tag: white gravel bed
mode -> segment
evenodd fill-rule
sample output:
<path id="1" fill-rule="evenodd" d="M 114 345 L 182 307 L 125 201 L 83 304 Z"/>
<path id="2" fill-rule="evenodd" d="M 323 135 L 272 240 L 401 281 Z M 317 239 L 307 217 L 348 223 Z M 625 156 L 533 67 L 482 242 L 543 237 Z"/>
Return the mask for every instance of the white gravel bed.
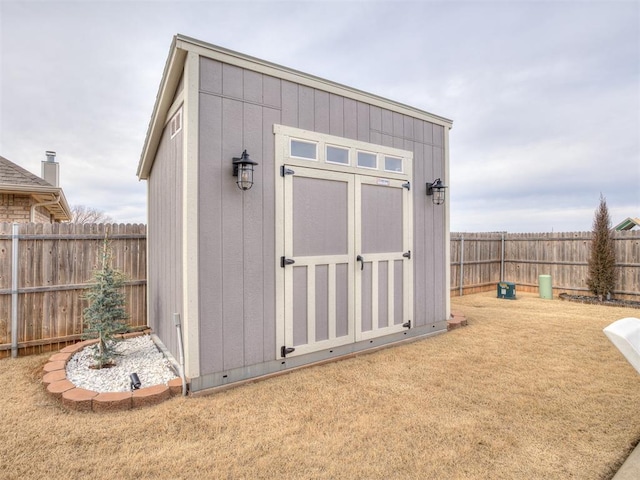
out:
<path id="1" fill-rule="evenodd" d="M 89 368 L 95 363 L 92 357 L 97 345 L 90 346 L 73 355 L 66 365 L 66 378 L 78 387 L 101 393 L 108 392 L 122 392 L 131 391 L 131 385 L 130 374 L 136 373 L 141 381 L 141 388 L 167 383 L 177 377 L 169 361 L 159 350 L 149 335 L 118 341 L 116 348 L 118 354 L 115 358 L 116 366 L 100 369 Z"/>

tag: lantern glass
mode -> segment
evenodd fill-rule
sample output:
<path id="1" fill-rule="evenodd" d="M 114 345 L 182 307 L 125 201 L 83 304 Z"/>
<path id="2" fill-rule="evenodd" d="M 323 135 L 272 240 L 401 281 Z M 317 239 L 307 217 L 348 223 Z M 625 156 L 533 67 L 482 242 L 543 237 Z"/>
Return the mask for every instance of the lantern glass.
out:
<path id="1" fill-rule="evenodd" d="M 433 203 L 436 205 L 440 205 L 444 203 L 445 199 L 445 190 L 443 187 L 439 187 L 435 186 L 433 190 L 434 191 L 433 196 Z"/>
<path id="2" fill-rule="evenodd" d="M 253 175 L 254 171 L 253 169 L 253 165 L 249 164 L 241 164 L 239 167 L 238 177 L 236 182 L 239 188 L 243 190 L 247 190 L 251 188 L 253 184 Z"/>

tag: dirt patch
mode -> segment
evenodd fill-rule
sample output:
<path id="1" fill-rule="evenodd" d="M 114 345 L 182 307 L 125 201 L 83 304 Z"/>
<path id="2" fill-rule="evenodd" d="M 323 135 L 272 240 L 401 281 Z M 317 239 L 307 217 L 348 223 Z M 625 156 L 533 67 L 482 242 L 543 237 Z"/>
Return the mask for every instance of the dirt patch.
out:
<path id="1" fill-rule="evenodd" d="M 606 299 L 601 301 L 596 296 L 580 295 L 572 295 L 565 293 L 561 293 L 559 296 L 560 300 L 595 305 L 619 307 L 624 307 L 640 309 L 640 301 L 627 300 L 623 299 Z"/>

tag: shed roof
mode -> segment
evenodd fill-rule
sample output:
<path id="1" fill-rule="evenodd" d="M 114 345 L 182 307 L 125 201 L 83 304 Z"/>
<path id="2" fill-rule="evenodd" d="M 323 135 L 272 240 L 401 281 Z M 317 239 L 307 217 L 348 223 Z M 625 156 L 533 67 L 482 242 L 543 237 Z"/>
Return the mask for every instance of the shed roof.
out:
<path id="1" fill-rule="evenodd" d="M 0 193 L 9 194 L 27 195 L 33 197 L 37 203 L 42 203 L 44 208 L 46 208 L 55 219 L 59 221 L 69 221 L 71 218 L 71 212 L 62 188 L 53 186 L 43 179 L 12 162 L 4 157 L 0 156 Z"/>
<path id="2" fill-rule="evenodd" d="M 614 227 L 615 230 L 618 231 L 626 230 L 630 230 L 637 226 L 640 226 L 640 218 L 635 218 L 629 217 Z"/>
<path id="3" fill-rule="evenodd" d="M 178 34 L 173 39 L 161 81 L 137 170 L 137 174 L 140 179 L 147 179 L 160 141 L 167 114 L 173 101 L 175 92 L 183 72 L 186 56 L 190 52 L 228 64 L 325 91 L 363 102 L 450 128 L 453 124 L 452 120 L 394 101 L 312 75 L 185 36 Z"/>

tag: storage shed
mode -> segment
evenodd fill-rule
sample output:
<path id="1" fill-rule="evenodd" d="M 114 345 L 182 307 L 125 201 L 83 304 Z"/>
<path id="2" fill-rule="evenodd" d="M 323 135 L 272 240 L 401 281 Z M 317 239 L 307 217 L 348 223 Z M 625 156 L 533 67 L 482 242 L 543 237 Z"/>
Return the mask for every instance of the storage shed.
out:
<path id="1" fill-rule="evenodd" d="M 177 34 L 173 39 L 136 175 L 148 182 L 148 323 L 176 359 L 180 349 L 173 313 L 181 314 L 186 374 L 192 391 L 219 386 L 446 330 L 449 313 L 449 202 L 437 204 L 437 189 L 430 188 L 437 179 L 448 181 L 448 137 L 451 120 L 336 83 Z M 234 168 L 247 159 L 253 171 L 233 176 Z"/>

